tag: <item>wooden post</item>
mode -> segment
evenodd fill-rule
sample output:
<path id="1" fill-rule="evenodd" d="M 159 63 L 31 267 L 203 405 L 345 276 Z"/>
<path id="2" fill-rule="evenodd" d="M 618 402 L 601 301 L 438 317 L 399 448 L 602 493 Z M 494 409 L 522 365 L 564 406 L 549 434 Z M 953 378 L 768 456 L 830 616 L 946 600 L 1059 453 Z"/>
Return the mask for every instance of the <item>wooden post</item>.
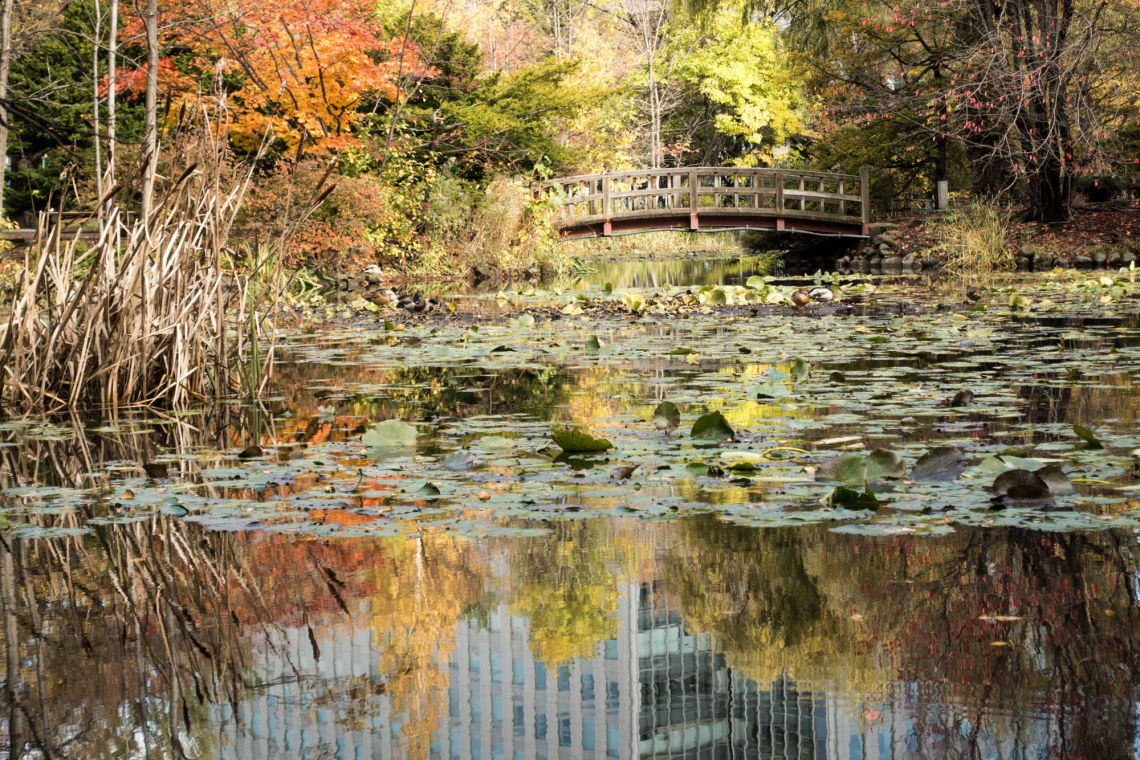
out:
<path id="1" fill-rule="evenodd" d="M 698 175 L 696 169 L 689 169 L 689 176 L 690 206 L 690 229 L 695 231 L 699 229 L 699 225 L 698 210 L 699 206 L 698 185 Z"/>
<path id="2" fill-rule="evenodd" d="M 839 214 L 842 218 L 846 216 L 846 184 L 844 180 L 840 178 L 837 189 L 840 197 L 839 202 Z"/>
<path id="3" fill-rule="evenodd" d="M 612 211 L 610 194 L 611 190 L 611 177 L 609 173 L 602 173 L 602 180 L 603 226 L 603 236 L 611 236 L 612 232 L 611 215 Z"/>
<path id="4" fill-rule="evenodd" d="M 777 171 L 775 174 L 775 201 L 776 231 L 784 231 L 784 221 L 783 217 L 784 209 L 784 176 L 782 172 Z"/>
<path id="5" fill-rule="evenodd" d="M 870 204 L 869 181 L 870 167 L 865 165 L 860 168 L 860 192 L 862 212 L 862 232 L 863 236 L 869 236 L 870 212 Z"/>

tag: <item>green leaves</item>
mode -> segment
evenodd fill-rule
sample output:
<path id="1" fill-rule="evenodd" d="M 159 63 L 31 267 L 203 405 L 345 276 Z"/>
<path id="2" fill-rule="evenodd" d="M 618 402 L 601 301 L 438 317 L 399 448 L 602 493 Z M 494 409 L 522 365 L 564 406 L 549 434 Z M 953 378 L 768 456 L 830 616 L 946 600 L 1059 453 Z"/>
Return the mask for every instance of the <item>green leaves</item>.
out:
<path id="1" fill-rule="evenodd" d="M 928 480 L 949 481 L 959 476 L 970 465 L 962 451 L 954 447 L 936 447 L 922 455 L 916 462 L 909 475 L 909 480 Z"/>
<path id="2" fill-rule="evenodd" d="M 816 480 L 830 480 L 854 484 L 871 483 L 886 479 L 899 478 L 905 473 L 905 467 L 901 458 L 897 453 L 882 449 L 876 449 L 865 456 L 858 453 L 851 453 L 842 455 L 822 464 L 816 472 Z"/>
<path id="3" fill-rule="evenodd" d="M 400 420 L 386 420 L 375 425 L 362 435 L 362 442 L 371 449 L 376 451 L 397 453 L 401 450 L 413 448 L 416 442 L 417 434 L 415 427 Z"/>
<path id="4" fill-rule="evenodd" d="M 824 501 L 828 507 L 853 510 L 864 510 L 877 511 L 880 505 L 879 501 L 872 491 L 868 488 L 861 492 L 847 487 L 839 486 L 834 489 Z"/>
<path id="5" fill-rule="evenodd" d="M 718 411 L 703 415 L 696 420 L 690 432 L 690 438 L 706 441 L 722 441 L 734 439 L 735 433 L 722 413 Z"/>
<path id="6" fill-rule="evenodd" d="M 1103 449 L 1103 445 L 1089 428 L 1075 424 L 1073 427 L 1073 432 L 1086 443 L 1086 449 Z"/>
<path id="7" fill-rule="evenodd" d="M 810 373 L 812 365 L 808 362 L 801 358 L 796 358 L 794 361 L 790 370 L 790 376 L 793 382 L 797 384 L 807 379 Z"/>
<path id="8" fill-rule="evenodd" d="M 653 415 L 654 424 L 657 429 L 671 432 L 679 426 L 680 420 L 680 414 L 676 405 L 668 401 L 662 401 L 655 409 Z"/>
<path id="9" fill-rule="evenodd" d="M 613 444 L 606 439 L 595 437 L 584 431 L 572 429 L 556 429 L 551 432 L 554 443 L 567 453 L 592 453 L 604 451 L 613 448 Z"/>

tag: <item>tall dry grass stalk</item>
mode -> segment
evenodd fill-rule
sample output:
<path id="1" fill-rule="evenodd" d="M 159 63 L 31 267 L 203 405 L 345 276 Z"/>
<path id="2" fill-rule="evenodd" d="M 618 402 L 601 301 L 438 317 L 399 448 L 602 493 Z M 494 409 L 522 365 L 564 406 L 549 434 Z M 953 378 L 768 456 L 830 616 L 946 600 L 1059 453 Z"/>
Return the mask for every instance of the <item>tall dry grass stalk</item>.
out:
<path id="1" fill-rule="evenodd" d="M 226 243 L 251 178 L 251 170 L 235 172 L 224 156 L 224 140 L 214 131 L 199 139 L 201 149 L 188 154 L 204 159 L 185 168 L 163 194 L 149 218 L 127 222 L 116 208 L 101 221 L 98 238 L 87 247 L 76 230 L 66 231 L 58 218 L 41 217 L 38 238 L 26 253 L 8 318 L 0 324 L 0 410 L 6 413 L 94 407 L 110 410 L 131 406 L 183 406 L 190 402 L 242 393 L 253 396 L 263 390 L 273 366 L 276 305 L 283 289 L 280 255 L 260 255 L 241 263 Z"/>
<path id="2" fill-rule="evenodd" d="M 986 274 L 1001 271 L 1012 271 L 1016 266 L 1016 251 L 1011 240 L 1013 212 L 1009 206 L 994 201 L 976 200 L 968 204 L 952 209 L 937 225 L 935 232 L 937 238 L 936 251 L 946 258 L 946 271 L 963 275 Z"/>

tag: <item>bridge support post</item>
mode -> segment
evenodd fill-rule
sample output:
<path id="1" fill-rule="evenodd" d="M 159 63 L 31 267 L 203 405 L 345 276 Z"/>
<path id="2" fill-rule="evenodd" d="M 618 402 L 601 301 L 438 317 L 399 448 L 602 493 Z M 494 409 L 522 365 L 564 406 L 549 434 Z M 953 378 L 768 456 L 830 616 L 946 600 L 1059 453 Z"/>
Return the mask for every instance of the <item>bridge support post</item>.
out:
<path id="1" fill-rule="evenodd" d="M 690 225 L 690 230 L 695 231 L 699 229 L 699 224 L 698 211 L 699 207 L 698 178 L 697 171 L 690 169 L 688 173 L 689 191 Z"/>
<path id="2" fill-rule="evenodd" d="M 859 175 L 860 181 L 861 216 L 862 218 L 862 236 L 869 236 L 870 224 L 870 190 L 869 181 L 870 167 L 865 165 L 860 168 Z"/>
<path id="3" fill-rule="evenodd" d="M 602 178 L 602 191 L 603 213 L 604 224 L 603 227 L 603 236 L 608 237 L 612 235 L 612 228 L 611 217 L 612 213 L 611 190 L 611 178 L 608 173 L 603 173 Z"/>

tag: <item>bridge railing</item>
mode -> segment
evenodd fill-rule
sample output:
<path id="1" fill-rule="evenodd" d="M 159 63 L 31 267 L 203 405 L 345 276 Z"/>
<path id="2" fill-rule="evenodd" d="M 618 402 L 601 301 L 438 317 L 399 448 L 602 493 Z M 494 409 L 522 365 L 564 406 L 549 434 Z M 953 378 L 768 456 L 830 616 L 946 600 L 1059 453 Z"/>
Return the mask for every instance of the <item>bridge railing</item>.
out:
<path id="1" fill-rule="evenodd" d="M 779 220 L 804 220 L 847 224 L 865 227 L 870 222 L 869 169 L 863 168 L 858 175 L 762 168 L 718 167 L 699 167 L 613 172 L 560 178 L 536 184 L 536 192 L 546 194 L 559 204 L 555 225 L 561 228 L 604 224 L 608 235 L 609 222 L 690 215 L 692 229 L 699 229 L 701 214 L 717 217 L 719 227 L 732 217 L 769 217 Z"/>

